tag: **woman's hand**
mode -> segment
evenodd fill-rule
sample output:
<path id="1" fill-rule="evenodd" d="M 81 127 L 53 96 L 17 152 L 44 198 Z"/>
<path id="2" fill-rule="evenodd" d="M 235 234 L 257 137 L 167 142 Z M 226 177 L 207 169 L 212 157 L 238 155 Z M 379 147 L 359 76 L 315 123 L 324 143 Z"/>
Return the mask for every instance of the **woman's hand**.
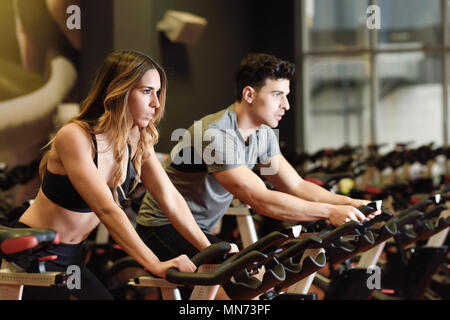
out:
<path id="1" fill-rule="evenodd" d="M 166 271 L 171 268 L 175 268 L 179 270 L 181 272 L 195 272 L 197 268 L 193 262 L 191 261 L 187 255 L 183 254 L 173 259 L 167 261 L 159 262 L 155 270 L 151 270 L 152 273 L 158 276 L 165 278 Z"/>

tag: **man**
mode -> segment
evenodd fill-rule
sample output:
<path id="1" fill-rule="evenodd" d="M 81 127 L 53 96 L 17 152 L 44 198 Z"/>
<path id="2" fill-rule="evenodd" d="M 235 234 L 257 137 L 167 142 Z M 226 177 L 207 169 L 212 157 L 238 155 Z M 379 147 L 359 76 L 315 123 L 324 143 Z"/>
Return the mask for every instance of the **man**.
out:
<path id="1" fill-rule="evenodd" d="M 290 221 L 311 221 L 328 219 L 332 225 L 340 225 L 350 220 L 362 221 L 366 218 L 356 207 L 369 202 L 334 194 L 310 182 L 303 180 L 280 152 L 277 136 L 272 128 L 276 128 L 283 116 L 290 108 L 288 99 L 290 80 L 294 79 L 295 69 L 294 64 L 266 54 L 250 54 L 242 60 L 236 76 L 236 101 L 229 107 L 216 113 L 208 115 L 193 124 L 174 148 L 165 162 L 164 167 L 172 182 L 185 199 L 198 224 L 212 243 L 221 240 L 209 234 L 214 225 L 221 219 L 234 197 L 251 206 L 256 212 L 276 219 Z M 157 200 L 147 192 L 143 200 L 137 220 L 137 231 L 147 245 L 162 259 L 172 258 L 182 253 L 192 256 L 198 251 L 179 234 L 164 215 L 165 208 L 159 206 Z M 260 173 L 275 187 L 276 191 L 268 189 L 262 179 L 252 170 L 256 164 L 260 169 Z"/>

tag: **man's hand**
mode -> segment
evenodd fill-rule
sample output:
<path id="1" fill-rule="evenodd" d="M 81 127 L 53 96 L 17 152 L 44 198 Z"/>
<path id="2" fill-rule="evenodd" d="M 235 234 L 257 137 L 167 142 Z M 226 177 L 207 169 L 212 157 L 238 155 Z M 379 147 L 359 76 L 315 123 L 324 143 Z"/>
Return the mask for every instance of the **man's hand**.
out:
<path id="1" fill-rule="evenodd" d="M 366 217 L 355 207 L 350 205 L 337 205 L 333 207 L 333 210 L 329 218 L 330 223 L 335 226 L 339 226 L 343 224 L 352 220 L 355 221 L 360 222 L 364 221 Z"/>
<path id="2" fill-rule="evenodd" d="M 356 208 L 361 206 L 363 205 L 367 205 L 372 202 L 374 202 L 370 200 L 356 199 L 349 198 L 349 205 L 356 207 Z M 366 220 L 370 220 L 381 213 L 381 210 L 378 210 L 366 216 Z"/>
<path id="3" fill-rule="evenodd" d="M 362 199 L 358 199 L 348 198 L 348 202 L 347 204 L 352 206 L 357 207 L 364 205 L 367 205 L 373 201 Z"/>

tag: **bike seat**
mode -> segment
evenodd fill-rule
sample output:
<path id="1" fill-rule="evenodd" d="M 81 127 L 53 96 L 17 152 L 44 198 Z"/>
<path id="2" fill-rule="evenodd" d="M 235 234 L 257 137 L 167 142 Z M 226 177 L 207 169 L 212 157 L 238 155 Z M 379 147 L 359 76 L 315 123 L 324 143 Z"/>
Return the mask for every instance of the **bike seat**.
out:
<path id="1" fill-rule="evenodd" d="M 38 228 L 12 228 L 4 226 L 0 226 L 0 255 L 5 258 L 24 252 L 39 250 L 46 246 L 51 246 L 59 244 L 59 233 L 53 230 Z"/>

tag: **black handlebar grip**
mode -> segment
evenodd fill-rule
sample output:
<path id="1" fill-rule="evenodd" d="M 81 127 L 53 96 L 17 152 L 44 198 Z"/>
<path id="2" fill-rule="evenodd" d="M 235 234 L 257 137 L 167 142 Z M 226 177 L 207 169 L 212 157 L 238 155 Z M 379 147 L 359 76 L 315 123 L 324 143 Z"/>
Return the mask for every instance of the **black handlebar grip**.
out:
<path id="1" fill-rule="evenodd" d="M 411 212 L 415 211 L 416 210 L 420 210 L 424 209 L 435 201 L 431 200 L 433 199 L 425 199 L 413 205 L 402 211 L 398 214 L 395 216 L 399 219 L 407 215 Z"/>
<path id="2" fill-rule="evenodd" d="M 417 211 L 419 210 L 415 210 L 411 212 L 407 212 L 407 214 L 404 214 L 401 216 L 398 215 L 392 218 L 395 222 L 397 226 L 398 229 L 403 226 L 410 223 L 414 222 L 417 219 L 423 216 L 423 212 Z"/>
<path id="3" fill-rule="evenodd" d="M 365 228 L 367 228 L 378 222 L 387 221 L 393 217 L 393 213 L 387 210 L 386 208 L 382 207 L 381 209 L 381 213 L 370 220 L 363 223 Z"/>
<path id="4" fill-rule="evenodd" d="M 424 219 L 429 219 L 434 218 L 439 216 L 442 211 L 447 210 L 448 210 L 448 207 L 445 205 L 441 204 L 437 206 L 426 212 L 424 216 Z"/>
<path id="5" fill-rule="evenodd" d="M 297 225 L 293 226 L 287 227 L 279 231 L 282 233 L 286 235 L 291 239 L 293 239 L 298 238 L 300 234 L 302 229 L 302 225 Z"/>
<path id="6" fill-rule="evenodd" d="M 368 206 L 364 205 L 358 207 L 357 208 L 360 212 L 366 216 L 376 211 L 373 207 Z"/>
<path id="7" fill-rule="evenodd" d="M 437 193 L 433 195 L 428 198 L 433 201 L 436 204 L 442 203 L 443 201 L 442 197 L 440 193 Z"/>
<path id="8" fill-rule="evenodd" d="M 382 201 L 380 200 L 376 201 L 374 201 L 366 205 L 359 206 L 357 209 L 366 216 L 379 210 L 381 210 L 382 205 Z"/>
<path id="9" fill-rule="evenodd" d="M 277 256 L 277 259 L 282 262 L 287 259 L 293 257 L 295 257 L 301 253 L 310 246 L 311 249 L 314 244 L 314 248 L 318 246 L 317 245 L 322 243 L 322 239 L 316 236 L 309 236 L 311 237 L 300 239 L 294 240 L 292 241 L 294 244 L 284 251 Z"/>
<path id="10" fill-rule="evenodd" d="M 267 255 L 257 251 L 253 251 L 228 264 L 228 260 L 218 266 L 214 271 L 205 273 L 199 273 L 181 272 L 174 268 L 169 268 L 166 272 L 166 279 L 172 283 L 190 285 L 214 285 L 222 283 L 243 269 L 249 267 L 251 268 L 268 258 Z"/>
<path id="11" fill-rule="evenodd" d="M 363 227 L 362 223 L 355 221 L 352 220 L 328 232 L 319 233 L 319 238 L 321 238 L 324 246 L 328 245 L 328 244 L 337 239 L 341 236 L 347 234 L 351 231 L 352 235 L 355 229 L 359 229 Z"/>
<path id="12" fill-rule="evenodd" d="M 218 263 L 222 263 L 224 259 L 226 253 L 231 250 L 231 245 L 226 242 L 219 242 L 211 245 L 201 251 L 191 258 L 191 261 L 198 267 L 203 264 L 210 263 L 208 264 Z"/>
<path id="13" fill-rule="evenodd" d="M 381 210 L 382 208 L 382 200 L 377 200 L 375 201 L 374 201 L 368 204 L 367 206 L 369 206 L 373 208 L 377 211 L 377 210 Z"/>
<path id="14" fill-rule="evenodd" d="M 271 246 L 278 246 L 282 242 L 289 240 L 289 238 L 286 234 L 276 231 L 274 231 L 261 238 L 256 242 L 250 245 L 239 252 L 235 255 L 226 260 L 231 263 L 234 260 L 238 259 L 242 256 L 254 250 L 261 251 Z"/>
<path id="15" fill-rule="evenodd" d="M 448 217 L 444 217 L 440 218 L 437 224 L 437 225 L 434 230 L 432 235 L 433 235 L 445 229 L 450 226 L 450 216 Z"/>
<path id="16" fill-rule="evenodd" d="M 382 226 L 378 228 L 372 228 L 369 230 L 376 234 L 377 234 L 374 245 L 375 246 L 379 244 L 396 235 L 397 231 L 397 226 L 393 219 L 390 219 Z"/>
<path id="17" fill-rule="evenodd" d="M 276 247 L 281 244 L 298 235 L 291 230 L 289 235 L 276 231 L 270 233 L 241 251 L 231 256 L 224 261 L 225 254 L 232 248 L 228 242 L 220 242 L 212 245 L 195 255 L 191 260 L 197 266 L 208 263 L 221 263 L 213 272 L 205 273 L 198 273 L 180 272 L 174 268 L 167 270 L 166 275 L 167 280 L 178 284 L 203 285 L 210 285 L 219 284 L 243 269 L 247 267 L 254 268 L 259 265 L 263 264 L 268 260 L 268 255 L 260 251 L 270 247 Z"/>

